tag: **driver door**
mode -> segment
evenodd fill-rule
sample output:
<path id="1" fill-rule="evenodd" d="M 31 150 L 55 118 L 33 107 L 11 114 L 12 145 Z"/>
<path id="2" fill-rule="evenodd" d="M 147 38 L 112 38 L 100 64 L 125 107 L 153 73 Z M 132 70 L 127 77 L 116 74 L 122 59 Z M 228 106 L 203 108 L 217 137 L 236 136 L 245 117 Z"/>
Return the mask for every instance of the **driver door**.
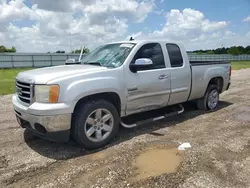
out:
<path id="1" fill-rule="evenodd" d="M 152 66 L 146 69 L 137 71 L 136 73 L 131 72 L 130 70 L 126 71 L 127 87 L 127 98 L 126 115 L 155 109 L 163 107 L 167 105 L 169 99 L 170 93 L 170 71 L 166 67 L 163 54 L 161 45 L 158 43 L 149 43 L 144 45 L 138 50 L 133 59 L 131 63 L 135 63 L 135 60 L 141 58 L 147 58 L 152 60 L 153 64 Z"/>

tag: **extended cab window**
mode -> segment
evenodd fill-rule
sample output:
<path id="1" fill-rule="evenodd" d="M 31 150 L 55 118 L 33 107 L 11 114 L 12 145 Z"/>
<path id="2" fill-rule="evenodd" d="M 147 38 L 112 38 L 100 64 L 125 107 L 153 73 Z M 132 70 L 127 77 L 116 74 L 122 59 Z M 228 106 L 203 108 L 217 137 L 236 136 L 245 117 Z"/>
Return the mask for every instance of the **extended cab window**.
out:
<path id="1" fill-rule="evenodd" d="M 162 49 L 160 45 L 161 44 L 155 43 L 150 43 L 142 46 L 138 51 L 134 57 L 132 63 L 135 63 L 135 60 L 141 58 L 146 58 L 151 59 L 153 63 L 152 67 L 151 67 L 146 70 L 151 69 L 156 69 L 165 68 L 165 64 L 163 54 Z"/>
<path id="2" fill-rule="evenodd" d="M 180 49 L 176 44 L 166 44 L 166 47 L 169 55 L 171 66 L 172 67 L 182 67 L 183 65 L 183 60 Z"/>

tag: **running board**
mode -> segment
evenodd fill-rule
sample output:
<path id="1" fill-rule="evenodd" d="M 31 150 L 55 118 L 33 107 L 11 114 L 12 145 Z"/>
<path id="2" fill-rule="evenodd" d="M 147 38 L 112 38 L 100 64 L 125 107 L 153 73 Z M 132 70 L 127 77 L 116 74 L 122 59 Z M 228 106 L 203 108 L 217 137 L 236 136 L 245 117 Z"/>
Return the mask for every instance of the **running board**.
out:
<path id="1" fill-rule="evenodd" d="M 151 122 L 156 121 L 169 117 L 174 116 L 180 114 L 184 112 L 184 108 L 182 104 L 177 105 L 181 108 L 180 109 L 179 111 L 176 111 L 165 114 L 164 115 L 152 118 L 150 118 L 143 120 L 137 122 L 132 124 L 125 124 L 125 123 L 121 121 L 121 125 L 126 128 L 133 128 L 140 125 Z"/>

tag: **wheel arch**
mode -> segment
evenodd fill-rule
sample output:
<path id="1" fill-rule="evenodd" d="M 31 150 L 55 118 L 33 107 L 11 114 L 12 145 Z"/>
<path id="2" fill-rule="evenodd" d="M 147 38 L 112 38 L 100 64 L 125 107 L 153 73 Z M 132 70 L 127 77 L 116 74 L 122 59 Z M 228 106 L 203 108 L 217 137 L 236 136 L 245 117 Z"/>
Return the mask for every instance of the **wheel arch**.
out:
<path id="1" fill-rule="evenodd" d="M 121 111 L 121 100 L 119 96 L 116 92 L 101 92 L 103 93 L 98 93 L 86 96 L 83 97 L 78 100 L 74 108 L 73 113 L 74 115 L 75 110 L 85 102 L 91 100 L 97 100 L 102 99 L 107 101 L 114 105 L 117 110 L 119 115 L 120 115 Z"/>
<path id="2" fill-rule="evenodd" d="M 217 77 L 215 77 L 211 78 L 209 82 L 208 83 L 207 87 L 208 89 L 209 85 L 216 85 L 218 88 L 219 93 L 222 93 L 223 87 L 224 82 L 223 77 L 219 76 Z"/>

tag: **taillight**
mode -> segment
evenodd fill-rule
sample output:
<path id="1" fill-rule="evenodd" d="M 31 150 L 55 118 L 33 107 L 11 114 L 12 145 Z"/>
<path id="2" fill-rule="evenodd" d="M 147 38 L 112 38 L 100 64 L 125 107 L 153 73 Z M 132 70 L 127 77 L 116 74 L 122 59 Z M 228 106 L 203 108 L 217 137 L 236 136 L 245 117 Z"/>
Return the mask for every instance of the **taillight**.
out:
<path id="1" fill-rule="evenodd" d="M 232 67 L 230 65 L 230 70 L 229 75 L 231 78 L 232 71 Z"/>

